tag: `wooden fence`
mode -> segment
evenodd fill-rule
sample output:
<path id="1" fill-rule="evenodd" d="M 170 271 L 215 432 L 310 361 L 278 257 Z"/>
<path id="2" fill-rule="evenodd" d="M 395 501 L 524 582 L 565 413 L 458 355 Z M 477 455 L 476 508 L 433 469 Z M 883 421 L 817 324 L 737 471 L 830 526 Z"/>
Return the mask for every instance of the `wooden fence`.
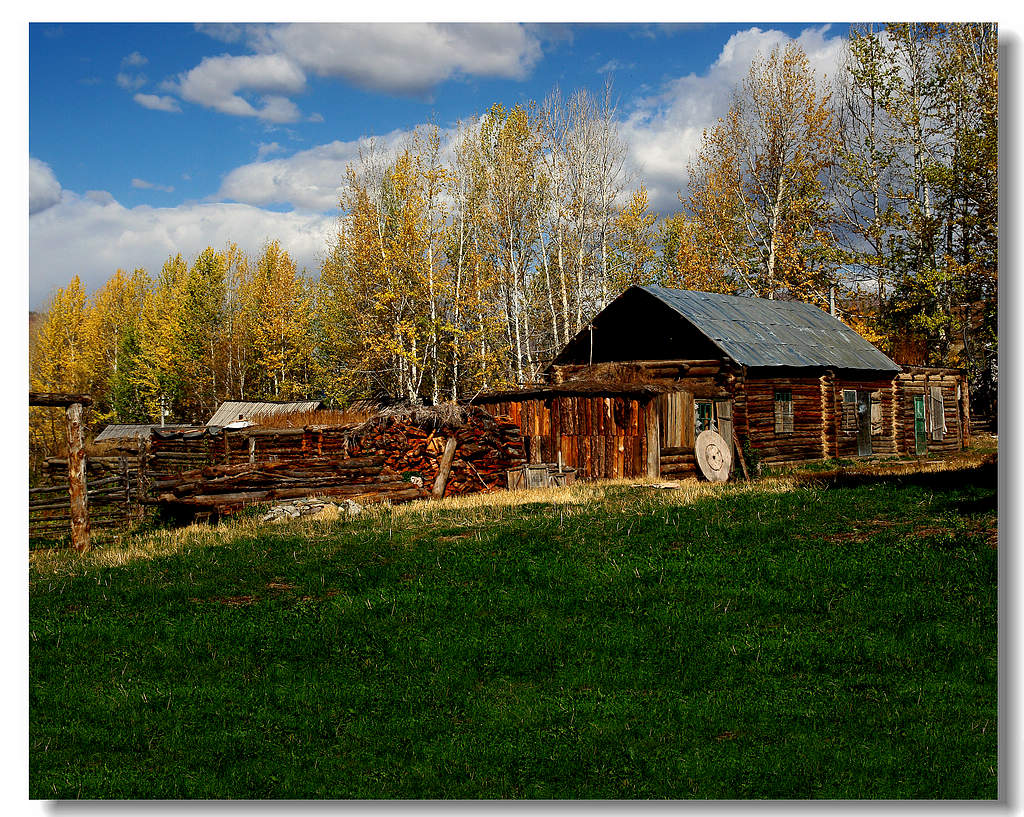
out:
<path id="1" fill-rule="evenodd" d="M 117 526 L 139 519 L 144 512 L 143 498 L 146 489 L 141 455 L 125 454 L 91 458 L 86 460 L 86 481 L 89 525 L 91 529 Z M 70 533 L 72 512 L 67 460 L 59 458 L 48 458 L 45 462 L 45 473 L 40 483 L 29 489 L 29 538 L 58 538 L 66 532 Z"/>

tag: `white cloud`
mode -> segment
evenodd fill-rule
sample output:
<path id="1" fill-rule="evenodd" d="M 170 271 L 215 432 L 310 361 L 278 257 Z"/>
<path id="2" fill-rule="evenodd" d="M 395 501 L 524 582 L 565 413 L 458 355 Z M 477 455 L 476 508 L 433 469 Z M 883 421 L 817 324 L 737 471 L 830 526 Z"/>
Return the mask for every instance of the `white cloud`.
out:
<path id="1" fill-rule="evenodd" d="M 139 67 L 149 63 L 148 59 L 139 52 L 135 51 L 123 58 L 121 64 L 122 68 L 127 67 Z"/>
<path id="2" fill-rule="evenodd" d="M 42 212 L 54 206 L 60 202 L 62 197 L 62 189 L 60 184 L 49 165 L 33 157 L 29 157 L 29 211 L 30 215 Z"/>
<path id="3" fill-rule="evenodd" d="M 371 140 L 364 138 L 350 141 L 336 141 L 297 153 L 289 157 L 260 161 L 234 168 L 224 179 L 217 197 L 260 206 L 279 204 L 289 204 L 300 210 L 323 211 L 332 210 L 338 204 L 339 189 L 344 179 L 347 165 L 358 163 L 360 148 L 367 149 Z M 373 140 L 377 147 L 386 152 L 392 152 L 410 136 L 410 131 L 397 130 Z"/>
<path id="4" fill-rule="evenodd" d="M 335 23 L 331 24 L 289 24 L 252 29 L 250 43 L 259 52 L 284 54 L 307 70 L 324 77 L 340 77 L 362 87 L 387 92 L 421 94 L 448 78 L 458 75 L 494 76 L 518 79 L 525 78 L 541 56 L 540 43 L 536 35 L 522 25 L 515 23 L 440 24 L 436 23 Z"/>
<path id="5" fill-rule="evenodd" d="M 635 67 L 635 63 L 625 63 L 617 59 L 613 58 L 595 70 L 598 73 L 605 73 L 631 69 Z"/>
<path id="6" fill-rule="evenodd" d="M 231 115 L 256 117 L 277 123 L 296 121 L 301 115 L 292 101 L 281 95 L 300 93 L 305 89 L 305 74 L 291 59 L 279 54 L 262 54 L 253 56 L 224 56 L 204 58 L 198 66 L 178 76 L 177 80 L 164 82 L 163 89 L 177 93 L 185 100 Z M 270 94 L 262 98 L 263 108 L 258 108 L 240 94 L 251 91 Z"/>
<path id="7" fill-rule="evenodd" d="M 232 23 L 198 23 L 194 25 L 196 30 L 222 42 L 232 43 L 241 40 L 244 33 L 244 26 Z"/>
<path id="8" fill-rule="evenodd" d="M 121 70 L 116 76 L 116 82 L 119 87 L 129 91 L 136 91 L 147 83 L 148 79 L 146 75 L 129 70 L 141 67 L 150 61 L 137 50 L 121 59 Z"/>
<path id="9" fill-rule="evenodd" d="M 261 143 L 258 145 L 257 156 L 260 159 L 268 155 L 281 152 L 283 150 L 278 142 L 274 141 L 269 143 Z"/>
<path id="10" fill-rule="evenodd" d="M 155 190 L 169 193 L 174 191 L 175 187 L 162 185 L 138 178 L 132 178 L 131 183 L 132 187 L 138 189 Z"/>
<path id="11" fill-rule="evenodd" d="M 535 28 L 515 23 L 334 23 L 298 24 L 275 25 L 198 25 L 196 29 L 218 40 L 234 42 L 244 38 L 256 55 L 205 57 L 198 66 L 162 84 L 162 89 L 186 100 L 230 115 L 256 117 L 272 123 L 290 123 L 304 117 L 290 97 L 305 90 L 307 73 L 344 80 L 366 89 L 403 94 L 422 95 L 444 80 L 463 75 L 525 78 L 542 55 L 541 40 Z M 322 115 L 317 112 L 306 118 L 312 122 L 324 121 Z M 253 94 L 265 94 L 254 104 Z"/>
<path id="12" fill-rule="evenodd" d="M 695 156 L 704 130 L 713 126 L 728 110 L 732 92 L 748 73 L 752 59 L 757 53 L 767 54 L 773 47 L 784 44 L 791 39 L 781 31 L 754 28 L 735 33 L 727 42 L 716 60 L 704 75 L 691 74 L 666 82 L 658 92 L 635 102 L 620 125 L 620 133 L 628 144 L 631 171 L 646 182 L 652 207 L 666 212 L 679 208 L 677 191 L 686 195 L 688 162 Z M 829 26 L 804 29 L 795 41 L 804 49 L 820 82 L 835 72 L 843 36 L 827 37 Z"/>
<path id="13" fill-rule="evenodd" d="M 149 109 L 177 113 L 182 111 L 178 102 L 174 97 L 150 94 L 136 93 L 133 98 L 139 105 Z"/>
<path id="14" fill-rule="evenodd" d="M 132 74 L 125 72 L 119 72 L 116 77 L 116 81 L 119 87 L 126 90 L 131 91 L 137 90 L 146 84 L 148 78 L 143 74 Z"/>
<path id="15" fill-rule="evenodd" d="M 315 272 L 336 224 L 333 216 L 320 214 L 276 213 L 241 204 L 186 204 L 171 208 L 138 207 L 127 209 L 105 191 L 92 191 L 82 197 L 67 190 L 61 202 L 30 217 L 29 245 L 30 265 L 30 307 L 40 307 L 54 287 L 64 286 L 77 274 L 90 292 L 106 281 L 115 270 L 142 267 L 155 274 L 170 254 L 180 252 L 189 259 L 208 247 L 223 248 L 229 242 L 236 242 L 244 251 L 256 253 L 267 240 L 278 239 L 300 266 Z"/>

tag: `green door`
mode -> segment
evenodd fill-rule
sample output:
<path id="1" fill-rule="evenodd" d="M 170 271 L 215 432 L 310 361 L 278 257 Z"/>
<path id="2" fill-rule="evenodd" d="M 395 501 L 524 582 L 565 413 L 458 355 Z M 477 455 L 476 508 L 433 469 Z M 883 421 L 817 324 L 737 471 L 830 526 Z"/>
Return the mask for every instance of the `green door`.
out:
<path id="1" fill-rule="evenodd" d="M 925 400 L 924 395 L 918 395 L 914 397 L 914 420 L 915 442 L 915 453 L 920 456 L 925 454 L 927 450 L 927 439 L 925 417 Z"/>

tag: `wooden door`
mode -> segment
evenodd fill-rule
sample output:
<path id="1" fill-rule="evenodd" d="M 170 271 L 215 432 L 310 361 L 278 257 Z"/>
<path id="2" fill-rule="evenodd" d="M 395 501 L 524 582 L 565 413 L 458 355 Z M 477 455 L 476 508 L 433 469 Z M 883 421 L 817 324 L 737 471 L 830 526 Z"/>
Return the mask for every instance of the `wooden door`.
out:
<path id="1" fill-rule="evenodd" d="M 925 414 L 925 399 L 924 395 L 914 395 L 914 423 L 915 453 L 919 456 L 926 454 L 927 450 L 927 436 Z"/>
<path id="2" fill-rule="evenodd" d="M 688 392 L 683 391 L 660 395 L 657 399 L 659 419 L 660 448 L 672 450 L 684 448 L 692 451 L 694 439 L 693 425 L 694 421 L 694 403 L 692 395 Z"/>
<path id="3" fill-rule="evenodd" d="M 872 454 L 871 435 L 871 393 L 867 391 L 857 391 L 857 400 L 858 433 L 857 438 L 859 456 L 867 456 Z"/>

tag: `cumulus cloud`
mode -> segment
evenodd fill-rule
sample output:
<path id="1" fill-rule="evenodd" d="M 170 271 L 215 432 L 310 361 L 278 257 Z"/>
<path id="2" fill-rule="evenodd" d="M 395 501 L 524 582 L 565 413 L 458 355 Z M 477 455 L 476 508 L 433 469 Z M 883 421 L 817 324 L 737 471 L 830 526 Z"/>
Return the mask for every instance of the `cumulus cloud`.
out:
<path id="1" fill-rule="evenodd" d="M 748 73 L 752 59 L 758 54 L 768 54 L 773 47 L 783 45 L 791 39 L 781 31 L 760 29 L 755 27 L 735 33 L 723 47 L 717 59 L 704 75 L 691 74 L 668 81 L 655 93 L 635 101 L 620 124 L 620 133 L 628 144 L 632 171 L 646 182 L 652 208 L 666 211 L 678 208 L 678 191 L 686 195 L 688 162 L 695 156 L 704 130 L 713 126 L 728 110 L 733 90 Z M 819 80 L 834 74 L 843 40 L 841 36 L 828 37 L 829 26 L 805 29 L 795 40 L 807 54 Z"/>
<path id="2" fill-rule="evenodd" d="M 198 66 L 163 84 L 163 89 L 177 93 L 185 100 L 231 115 L 256 117 L 277 123 L 296 121 L 300 115 L 295 105 L 283 95 L 299 93 L 305 89 L 305 75 L 293 61 L 281 54 L 263 54 L 252 56 L 221 56 L 204 58 Z M 269 94 L 262 98 L 263 108 L 256 108 L 241 94 L 252 91 Z"/>
<path id="3" fill-rule="evenodd" d="M 269 239 L 278 239 L 300 266 L 315 271 L 335 225 L 334 216 L 322 214 L 277 213 L 242 204 L 187 204 L 172 208 L 124 207 L 105 191 L 93 191 L 83 197 L 66 190 L 61 202 L 30 217 L 29 245 L 30 263 L 30 306 L 37 309 L 55 287 L 64 286 L 76 273 L 90 292 L 104 283 L 115 270 L 142 267 L 155 274 L 170 254 L 179 252 L 192 258 L 208 246 L 223 248 L 229 241 L 254 254 Z"/>
<path id="4" fill-rule="evenodd" d="M 140 93 L 136 93 L 133 98 L 135 102 L 144 107 L 153 110 L 178 113 L 182 111 L 178 102 L 174 97 Z"/>
<path id="5" fill-rule="evenodd" d="M 358 163 L 360 149 L 366 150 L 372 141 L 367 138 L 349 141 L 336 141 L 296 153 L 292 156 L 254 162 L 234 169 L 225 176 L 217 197 L 260 206 L 288 204 L 300 210 L 323 211 L 331 210 L 336 206 L 347 165 Z M 398 130 L 372 140 L 376 147 L 385 153 L 393 152 L 410 137 L 411 131 Z"/>
<path id="6" fill-rule="evenodd" d="M 287 24 L 254 29 L 250 41 L 259 52 L 284 54 L 307 70 L 321 76 L 342 78 L 367 89 L 398 93 L 421 94 L 454 75 L 494 76 L 515 79 L 524 79 L 541 56 L 540 42 L 534 33 L 518 23 L 439 24 L 435 23 L 338 23 L 334 24 Z"/>
<path id="7" fill-rule="evenodd" d="M 54 173 L 49 165 L 31 156 L 29 162 L 29 209 L 30 215 L 42 212 L 54 206 L 60 202 L 62 197 L 62 188 Z"/>

